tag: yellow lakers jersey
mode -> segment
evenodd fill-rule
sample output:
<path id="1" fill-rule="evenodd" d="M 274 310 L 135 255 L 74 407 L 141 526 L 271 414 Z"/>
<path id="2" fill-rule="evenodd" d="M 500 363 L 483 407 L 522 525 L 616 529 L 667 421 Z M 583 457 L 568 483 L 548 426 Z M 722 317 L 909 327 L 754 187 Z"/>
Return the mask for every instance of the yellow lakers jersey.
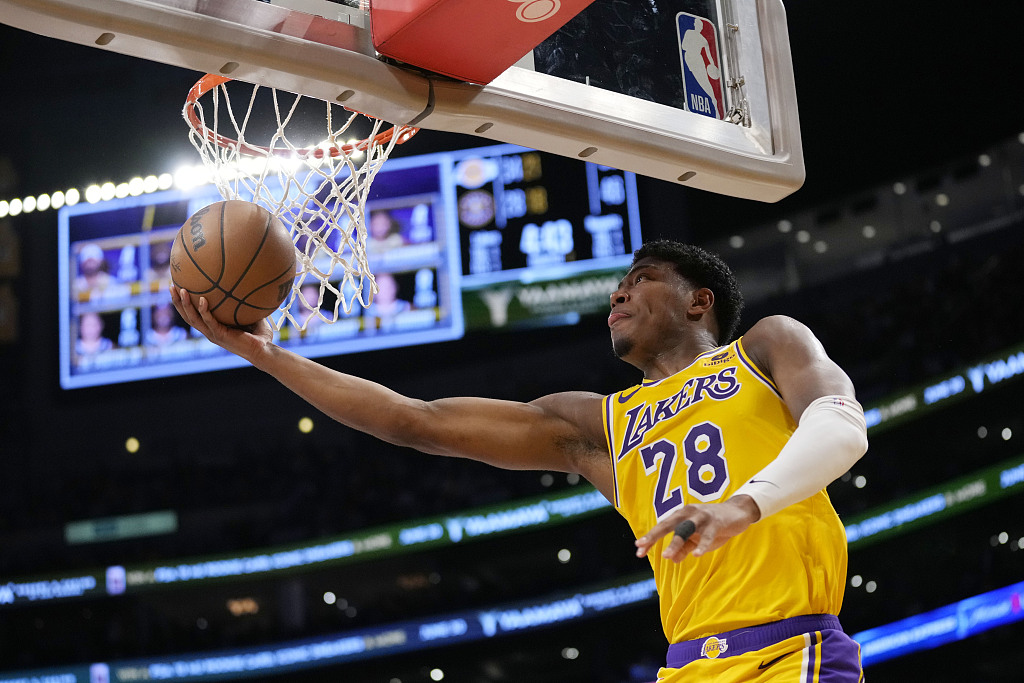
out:
<path id="1" fill-rule="evenodd" d="M 775 458 L 797 426 L 773 382 L 745 356 L 741 340 L 699 356 L 689 367 L 660 381 L 649 381 L 605 398 L 605 428 L 614 474 L 614 504 L 639 538 L 660 520 L 685 503 L 720 503 Z M 718 549 L 699 557 L 689 556 L 677 564 L 660 556 L 672 535 L 663 538 L 648 553 L 658 588 L 664 630 L 671 643 L 804 614 L 838 614 L 844 594 L 847 559 L 845 531 L 824 490 L 753 525 Z"/>

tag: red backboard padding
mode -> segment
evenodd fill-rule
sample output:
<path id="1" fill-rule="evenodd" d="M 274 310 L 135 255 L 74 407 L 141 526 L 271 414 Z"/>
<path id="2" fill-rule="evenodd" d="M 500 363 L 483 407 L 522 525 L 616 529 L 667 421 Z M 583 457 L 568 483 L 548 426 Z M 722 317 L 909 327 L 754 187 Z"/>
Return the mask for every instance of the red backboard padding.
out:
<path id="1" fill-rule="evenodd" d="M 593 0 L 370 0 L 370 18 L 372 39 L 376 50 L 383 55 L 411 65 L 468 82 L 486 84 L 515 63 L 587 6 Z"/>

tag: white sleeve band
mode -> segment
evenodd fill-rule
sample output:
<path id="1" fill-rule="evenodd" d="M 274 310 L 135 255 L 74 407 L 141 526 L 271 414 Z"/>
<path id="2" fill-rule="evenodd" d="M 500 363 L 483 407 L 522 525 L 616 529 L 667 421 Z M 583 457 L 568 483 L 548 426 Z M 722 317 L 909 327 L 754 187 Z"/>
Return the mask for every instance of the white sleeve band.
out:
<path id="1" fill-rule="evenodd" d="M 813 401 L 800 417 L 798 426 L 776 458 L 751 479 L 736 490 L 733 495 L 745 494 L 752 498 L 760 510 L 762 519 L 788 506 L 801 501 L 820 491 L 851 468 L 868 449 L 867 432 L 863 409 L 857 401 L 844 396 L 826 396 Z"/>

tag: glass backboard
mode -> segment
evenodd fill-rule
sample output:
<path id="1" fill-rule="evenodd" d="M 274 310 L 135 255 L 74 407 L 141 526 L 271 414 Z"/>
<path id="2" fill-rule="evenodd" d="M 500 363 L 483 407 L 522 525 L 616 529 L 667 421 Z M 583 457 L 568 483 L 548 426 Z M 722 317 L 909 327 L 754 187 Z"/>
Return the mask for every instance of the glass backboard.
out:
<path id="1" fill-rule="evenodd" d="M 463 82 L 381 57 L 371 37 L 372 11 L 355 1 L 317 0 L 67 0 L 0 0 L 0 21 L 42 35 L 337 102 L 386 121 L 514 143 L 703 190 L 763 201 L 777 201 L 801 187 L 804 172 L 795 89 L 784 6 L 777 0 L 596 0 L 515 64 L 484 85 Z M 479 4 L 481 12 L 497 12 L 493 4 Z"/>

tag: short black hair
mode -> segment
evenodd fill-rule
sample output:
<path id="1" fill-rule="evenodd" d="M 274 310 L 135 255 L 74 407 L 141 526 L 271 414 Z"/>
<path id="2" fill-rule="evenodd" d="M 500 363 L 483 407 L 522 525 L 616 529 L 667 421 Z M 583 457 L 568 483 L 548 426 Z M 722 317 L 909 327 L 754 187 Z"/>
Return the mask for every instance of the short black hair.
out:
<path id="1" fill-rule="evenodd" d="M 715 296 L 713 309 L 719 328 L 719 344 L 729 343 L 737 332 L 743 305 L 743 297 L 735 277 L 728 265 L 717 255 L 698 246 L 665 239 L 645 243 L 634 254 L 633 265 L 643 258 L 653 258 L 673 264 L 678 274 L 697 287 L 705 287 L 711 290 Z"/>

